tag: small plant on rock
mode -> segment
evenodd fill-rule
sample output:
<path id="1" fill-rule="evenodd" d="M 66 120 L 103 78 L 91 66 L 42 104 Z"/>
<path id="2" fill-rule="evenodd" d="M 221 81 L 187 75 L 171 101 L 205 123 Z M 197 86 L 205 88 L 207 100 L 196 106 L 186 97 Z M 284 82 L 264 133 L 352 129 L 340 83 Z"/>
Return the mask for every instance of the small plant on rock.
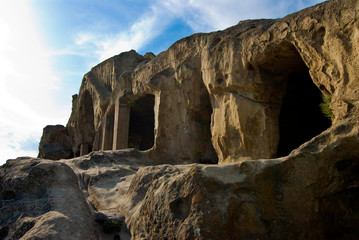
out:
<path id="1" fill-rule="evenodd" d="M 334 117 L 334 115 L 330 107 L 331 99 L 332 101 L 332 96 L 330 95 L 322 95 L 322 103 L 320 105 L 321 111 L 323 115 L 332 121 L 333 121 Z"/>

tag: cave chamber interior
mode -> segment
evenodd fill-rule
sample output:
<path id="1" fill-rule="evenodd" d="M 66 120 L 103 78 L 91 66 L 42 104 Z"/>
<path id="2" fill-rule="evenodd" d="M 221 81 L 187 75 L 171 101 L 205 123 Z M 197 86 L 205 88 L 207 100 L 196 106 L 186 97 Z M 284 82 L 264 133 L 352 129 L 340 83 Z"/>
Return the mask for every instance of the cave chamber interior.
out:
<path id="1" fill-rule="evenodd" d="M 279 135 L 280 137 L 277 150 L 277 157 L 287 156 L 293 150 L 297 148 L 302 144 L 308 141 L 331 126 L 331 121 L 321 111 L 320 105 L 322 101 L 322 93 L 314 83 L 309 73 L 309 70 L 296 49 L 292 44 L 287 43 L 278 47 L 262 67 L 261 71 L 264 71 L 275 76 L 281 76 L 277 79 L 281 79 L 283 88 L 280 114 L 279 117 Z M 324 91 L 324 86 L 320 86 Z"/>

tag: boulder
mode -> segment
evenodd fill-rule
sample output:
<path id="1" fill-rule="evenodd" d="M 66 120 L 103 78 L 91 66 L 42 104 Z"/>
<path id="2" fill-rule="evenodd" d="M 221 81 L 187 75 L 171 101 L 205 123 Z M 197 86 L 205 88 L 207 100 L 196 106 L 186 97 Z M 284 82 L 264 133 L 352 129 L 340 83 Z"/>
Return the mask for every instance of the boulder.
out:
<path id="1" fill-rule="evenodd" d="M 89 239 L 100 239 L 95 230 L 90 208 L 86 201 L 82 191 L 79 186 L 77 177 L 71 168 L 64 163 L 48 160 L 29 158 L 19 158 L 15 160 L 10 160 L 0 168 L 0 231 L 2 235 L 2 239 Z"/>
<path id="2" fill-rule="evenodd" d="M 43 134 L 40 141 L 39 148 L 39 152 L 38 157 L 40 158 L 56 160 L 61 159 L 68 159 L 73 157 L 72 145 L 72 141 L 69 135 L 67 128 L 61 125 L 47 125 L 43 130 Z"/>

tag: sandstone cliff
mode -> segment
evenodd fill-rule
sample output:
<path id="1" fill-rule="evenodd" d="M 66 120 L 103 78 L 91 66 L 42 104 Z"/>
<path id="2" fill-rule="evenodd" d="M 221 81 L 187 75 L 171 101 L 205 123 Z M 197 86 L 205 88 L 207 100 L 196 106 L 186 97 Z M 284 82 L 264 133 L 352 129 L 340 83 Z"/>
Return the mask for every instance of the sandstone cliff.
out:
<path id="1" fill-rule="evenodd" d="M 80 239 L 102 239 L 118 237 L 119 229 L 107 235 L 99 229 L 108 220 L 125 221 L 133 239 L 357 239 L 359 235 L 358 185 L 359 181 L 359 136 L 358 111 L 359 41 L 358 0 L 331 0 L 278 20 L 256 20 L 244 21 L 226 30 L 205 34 L 196 34 L 178 41 L 166 51 L 156 56 L 149 54 L 142 56 L 133 51 L 122 53 L 99 64 L 85 75 L 78 96 L 73 97 L 73 110 L 66 128 L 47 127 L 41 142 L 39 157 L 45 157 L 45 149 L 56 149 L 53 154 L 47 152 L 46 158 L 56 159 L 67 158 L 61 150 L 71 147 L 72 159 L 54 161 L 39 159 L 20 159 L 8 161 L 0 170 L 1 213 L 0 220 L 0 238 L 47 239 L 66 239 L 70 236 Z M 330 99 L 329 108 L 333 115 L 332 119 L 327 119 L 319 110 L 323 95 Z M 73 226 L 79 221 L 83 222 L 79 228 Z M 65 229 L 56 226 L 63 225 Z"/>

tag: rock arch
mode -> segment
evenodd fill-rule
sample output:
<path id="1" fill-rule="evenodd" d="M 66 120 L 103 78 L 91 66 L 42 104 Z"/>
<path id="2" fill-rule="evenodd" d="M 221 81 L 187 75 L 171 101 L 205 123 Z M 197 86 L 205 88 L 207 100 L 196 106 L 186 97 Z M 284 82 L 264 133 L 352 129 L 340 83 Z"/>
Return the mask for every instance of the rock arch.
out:
<path id="1" fill-rule="evenodd" d="M 303 143 L 308 141 L 312 138 L 328 128 L 331 124 L 331 121 L 324 116 L 320 109 L 320 104 L 322 100 L 322 93 L 314 84 L 311 78 L 307 67 L 303 64 L 300 69 L 300 72 L 292 72 L 288 74 L 286 93 L 282 103 L 280 116 L 279 117 L 279 131 L 280 137 L 277 152 L 277 156 L 279 157 L 287 155 L 294 149 L 298 147 Z"/>
<path id="2" fill-rule="evenodd" d="M 276 155 L 277 157 L 286 156 L 293 150 L 330 127 L 331 121 L 322 114 L 320 108 L 320 104 L 322 100 L 322 90 L 315 85 L 310 75 L 309 70 L 295 47 L 290 42 L 285 42 L 270 51 L 267 56 L 266 62 L 260 65 L 261 72 L 271 75 L 271 79 L 278 82 L 278 86 L 281 92 L 272 97 L 273 102 L 279 101 L 280 107 L 280 111 L 278 125 L 279 140 Z"/>

